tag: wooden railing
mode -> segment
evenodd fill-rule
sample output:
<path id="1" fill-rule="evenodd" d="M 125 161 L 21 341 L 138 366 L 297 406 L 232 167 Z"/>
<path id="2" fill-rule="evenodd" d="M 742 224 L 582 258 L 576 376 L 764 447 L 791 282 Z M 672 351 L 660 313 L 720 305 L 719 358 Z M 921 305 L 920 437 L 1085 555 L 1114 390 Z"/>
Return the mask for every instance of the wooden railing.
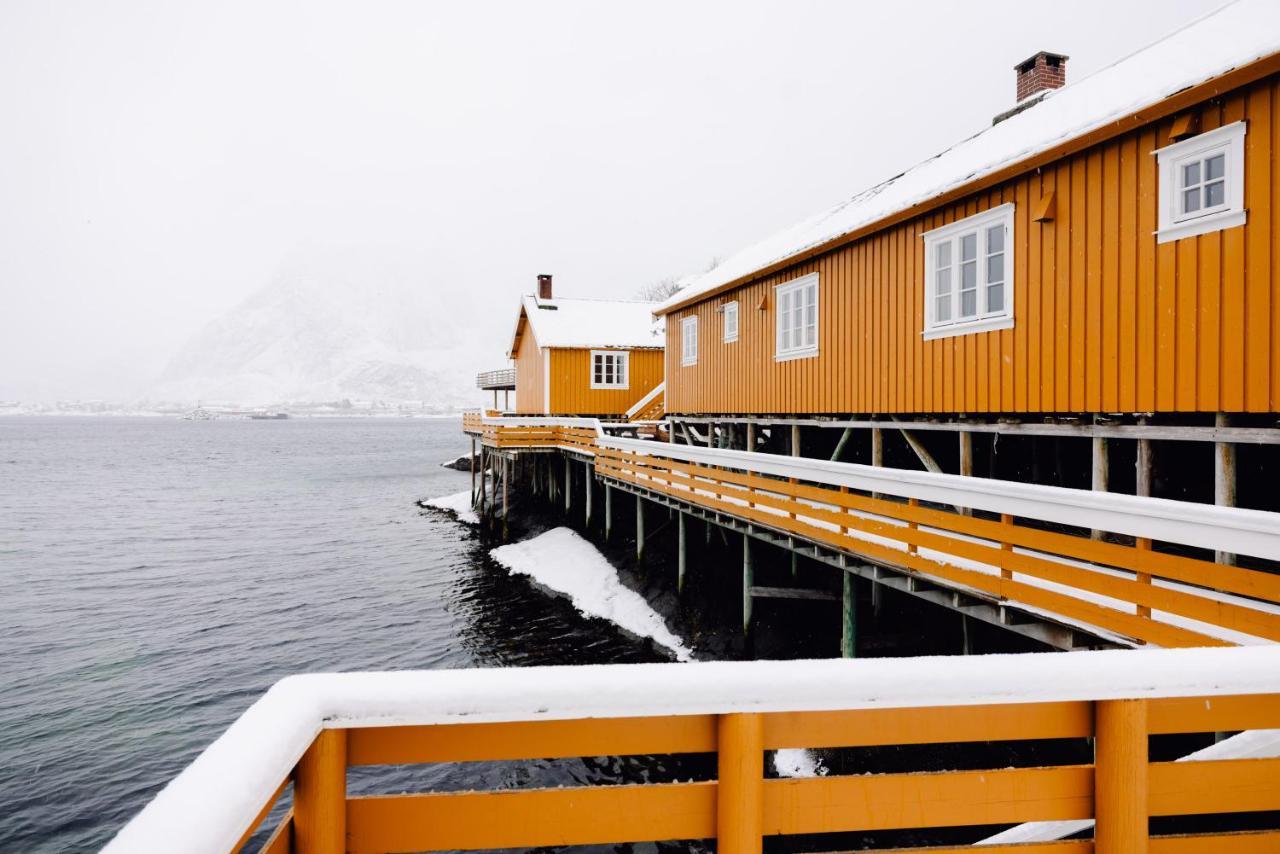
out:
<path id="1" fill-rule="evenodd" d="M 463 428 L 464 433 L 478 435 L 483 432 L 483 414 L 479 411 L 465 411 L 462 416 Z"/>
<path id="2" fill-rule="evenodd" d="M 599 477 L 774 531 L 1049 615 L 1117 641 L 1175 647 L 1280 641 L 1280 574 L 1214 562 L 1214 551 L 1280 561 L 1280 514 L 1012 482 L 621 438 L 609 435 L 595 419 L 503 418 L 483 420 L 484 443 L 500 448 L 557 448 L 595 456 L 595 471 Z"/>
<path id="3" fill-rule="evenodd" d="M 1163 646 L 1201 646 L 1280 639 L 1280 575 L 1214 563 L 1212 550 L 1227 551 L 1273 560 L 1280 558 L 1280 520 L 1276 514 L 1024 484 L 684 446 L 657 445 L 607 437 L 596 451 L 596 472 L 605 477 L 760 526 L 1004 600 L 1126 639 Z M 1206 559 L 1169 552 L 1166 545 L 1203 549 Z M 1091 530 L 1124 535 L 1102 540 L 1091 538 Z"/>
<path id="4" fill-rule="evenodd" d="M 665 381 L 658 384 L 627 411 L 624 417 L 629 421 L 651 421 L 661 419 L 665 413 Z"/>
<path id="5" fill-rule="evenodd" d="M 1253 812 L 1280 809 L 1280 739 L 1242 739 L 1242 746 L 1216 745 L 1181 762 L 1149 762 L 1148 736 L 1280 728 L 1280 647 L 1096 652 L 944 658 L 591 666 L 290 677 L 272 689 L 122 830 L 107 851 L 237 851 L 292 782 L 290 809 L 264 849 L 271 852 L 390 852 L 715 839 L 722 854 L 759 853 L 763 836 L 974 826 L 1039 821 L 1096 819 L 1096 840 L 1017 847 L 1017 852 L 1146 852 L 1149 817 Z M 716 754 L 714 778 L 693 782 L 354 796 L 345 790 L 348 767 L 653 754 Z M 993 763 L 973 770 L 836 775 L 796 779 L 765 778 L 766 750 L 968 743 Z M 1092 763 L 1008 767 L 1008 743 L 1034 740 L 1095 738 Z M 1280 832 L 1153 838 L 1151 852 L 1278 850 Z"/>

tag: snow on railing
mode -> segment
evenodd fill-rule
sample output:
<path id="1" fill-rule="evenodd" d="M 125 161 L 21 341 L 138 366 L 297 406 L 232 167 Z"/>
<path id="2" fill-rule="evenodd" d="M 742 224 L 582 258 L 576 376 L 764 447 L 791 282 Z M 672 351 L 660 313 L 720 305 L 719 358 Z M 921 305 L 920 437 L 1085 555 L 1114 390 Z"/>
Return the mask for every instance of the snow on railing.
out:
<path id="1" fill-rule="evenodd" d="M 279 681 L 136 815 L 104 850 L 114 854 L 171 851 L 178 839 L 184 852 L 228 852 L 248 830 L 323 730 L 498 722 L 550 721 L 703 715 L 740 716 L 756 713 L 915 709 L 971 706 L 1273 694 L 1280 691 L 1280 647 L 1264 647 L 881 659 L 576 666 L 301 675 Z M 1230 711 L 1232 705 L 1197 702 L 1188 726 L 1200 724 L 1211 705 Z M 1210 724 L 1230 729 L 1239 716 Z"/>
<path id="2" fill-rule="evenodd" d="M 602 435 L 597 441 L 601 446 L 651 457 L 723 467 L 824 485 L 1028 518 L 1272 560 L 1280 560 L 1280 514 L 1270 512 L 1181 501 L 1000 480 L 761 453 L 642 441 Z"/>

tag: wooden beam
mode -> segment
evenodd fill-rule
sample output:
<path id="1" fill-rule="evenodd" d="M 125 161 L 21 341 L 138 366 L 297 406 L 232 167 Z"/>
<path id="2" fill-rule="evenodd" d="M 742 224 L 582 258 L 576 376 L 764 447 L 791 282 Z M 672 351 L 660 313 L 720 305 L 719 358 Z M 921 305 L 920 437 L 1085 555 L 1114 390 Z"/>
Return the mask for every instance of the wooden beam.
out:
<path id="1" fill-rule="evenodd" d="M 1236 507 L 1236 450 L 1234 444 L 1227 442 L 1216 442 L 1214 448 L 1214 499 L 1217 506 Z M 1229 552 L 1215 552 L 1216 563 L 1234 565 L 1237 557 Z M 1228 417 L 1225 413 L 1218 413 L 1215 419 L 1217 427 L 1222 428 L 1229 426 Z"/>
<path id="2" fill-rule="evenodd" d="M 721 715 L 718 726 L 718 769 L 716 817 L 717 851 L 721 854 L 759 854 L 762 849 L 764 804 L 763 733 L 763 716 L 753 713 L 736 713 Z"/>
<path id="3" fill-rule="evenodd" d="M 919 460 L 926 470 L 936 473 L 941 473 L 942 469 L 935 459 L 917 438 L 909 430 L 900 428 L 900 432 Z"/>
<path id="4" fill-rule="evenodd" d="M 1238 444 L 1280 445 L 1280 431 L 1273 427 L 1227 427 L 1184 425 L 1135 424 L 1087 424 L 997 421 L 983 423 L 973 421 L 970 415 L 965 421 L 895 419 L 895 425 L 915 431 L 960 431 L 1006 435 L 1021 435 L 1079 437 L 1103 436 L 1108 438 L 1132 440 L 1142 438 L 1154 440 L 1215 442 L 1228 441 Z M 829 419 L 811 418 L 756 418 L 749 422 L 761 426 L 785 426 L 796 425 L 829 429 L 859 428 L 870 429 L 884 426 L 887 422 L 868 419 Z M 706 423 L 715 420 L 709 417 L 688 417 L 682 420 L 691 423 Z"/>
<path id="5" fill-rule="evenodd" d="M 841 655 L 845 658 L 856 658 L 856 589 L 854 576 L 848 572 L 842 572 L 842 612 Z"/>
<path id="6" fill-rule="evenodd" d="M 766 598 L 827 601 L 839 601 L 840 595 L 829 591 L 816 589 L 755 586 L 750 587 L 750 597 L 755 598 Z"/>
<path id="7" fill-rule="evenodd" d="M 742 626 L 744 636 L 749 635 L 752 615 L 752 591 L 754 584 L 754 570 L 751 549 L 751 537 L 744 534 L 742 540 L 742 593 L 743 603 Z"/>
<path id="8" fill-rule="evenodd" d="M 831 461 L 838 461 L 850 439 L 853 432 L 853 428 L 845 428 L 830 458 Z"/>
<path id="9" fill-rule="evenodd" d="M 1092 491 L 1105 492 L 1109 491 L 1109 455 L 1108 440 L 1104 437 L 1094 436 L 1092 442 L 1091 487 Z M 1094 529 L 1091 533 L 1092 539 L 1099 540 L 1103 537 L 1103 531 Z"/>
<path id="10" fill-rule="evenodd" d="M 678 562 L 677 593 L 684 593 L 687 565 L 687 516 L 683 511 L 677 510 L 678 516 Z"/>

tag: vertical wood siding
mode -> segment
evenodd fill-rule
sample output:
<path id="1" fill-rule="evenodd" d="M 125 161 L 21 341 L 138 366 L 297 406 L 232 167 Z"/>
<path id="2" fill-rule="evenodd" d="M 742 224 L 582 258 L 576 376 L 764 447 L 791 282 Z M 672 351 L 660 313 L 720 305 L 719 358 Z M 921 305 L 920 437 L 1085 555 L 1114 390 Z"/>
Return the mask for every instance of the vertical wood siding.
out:
<path id="1" fill-rule="evenodd" d="M 545 402 L 544 391 L 544 357 L 527 322 L 521 319 L 523 330 L 516 356 L 516 404 L 515 411 L 520 414 L 543 414 Z"/>
<path id="2" fill-rule="evenodd" d="M 1201 131 L 1243 119 L 1249 123 L 1245 141 L 1245 226 L 1157 245 L 1155 236 L 1158 190 L 1155 149 L 1167 144 L 1172 118 L 1143 127 L 1000 185 L 667 316 L 667 410 L 677 413 L 875 413 L 1235 411 L 1267 412 L 1280 410 L 1280 293 L 1276 244 L 1280 223 L 1271 211 L 1280 194 L 1272 143 L 1280 134 L 1280 78 L 1272 77 L 1200 104 Z M 923 341 L 923 232 L 1007 202 L 1014 203 L 1014 328 Z M 813 271 L 819 273 L 819 356 L 782 362 L 774 361 L 774 286 Z M 699 358 L 696 366 L 680 365 L 680 320 L 693 312 L 699 316 Z M 739 340 L 724 344 L 719 303 L 739 300 Z M 1030 208 L 1047 192 L 1056 192 L 1056 217 L 1045 224 L 1030 222 Z"/>
<path id="3" fill-rule="evenodd" d="M 627 389 L 591 389 L 591 349 L 552 349 L 550 362 L 551 382 L 551 414 L 570 415 L 621 415 L 663 380 L 663 353 L 662 349 L 630 350 L 630 375 Z"/>

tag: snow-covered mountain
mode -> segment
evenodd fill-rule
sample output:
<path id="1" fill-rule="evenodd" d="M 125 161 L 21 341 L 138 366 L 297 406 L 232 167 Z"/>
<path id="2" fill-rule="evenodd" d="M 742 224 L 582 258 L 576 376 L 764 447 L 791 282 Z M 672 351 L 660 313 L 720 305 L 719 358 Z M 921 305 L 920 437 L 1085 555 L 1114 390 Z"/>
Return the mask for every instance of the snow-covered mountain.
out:
<path id="1" fill-rule="evenodd" d="M 437 408 L 475 402 L 474 373 L 487 365 L 474 343 L 487 337 L 472 330 L 463 296 L 441 287 L 374 273 L 348 274 L 329 268 L 317 270 L 314 266 L 283 273 L 251 297 L 201 330 L 174 356 L 147 396 L 156 401 L 218 401 L 248 405 L 353 400 L 425 402 Z"/>

